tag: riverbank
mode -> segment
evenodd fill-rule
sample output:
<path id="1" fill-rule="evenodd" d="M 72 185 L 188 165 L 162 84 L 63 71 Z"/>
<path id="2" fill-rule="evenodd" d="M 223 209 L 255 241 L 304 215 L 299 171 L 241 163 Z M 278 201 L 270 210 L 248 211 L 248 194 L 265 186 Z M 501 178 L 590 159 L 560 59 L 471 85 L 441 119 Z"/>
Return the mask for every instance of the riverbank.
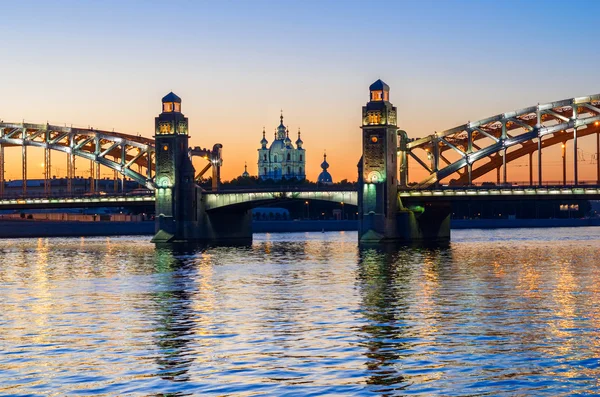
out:
<path id="1" fill-rule="evenodd" d="M 25 220 L 0 220 L 0 238 L 60 237 L 99 236 L 138 235 L 153 235 L 155 226 L 153 221 L 138 222 L 98 221 L 93 222 L 77 221 L 47 221 Z M 495 219 L 451 220 L 451 229 L 488 229 L 511 228 L 543 228 L 600 226 L 600 218 L 588 219 Z M 359 222 L 355 220 L 336 221 L 332 220 L 303 220 L 301 221 L 263 221 L 253 222 L 253 233 L 313 232 L 326 231 L 357 231 Z"/>

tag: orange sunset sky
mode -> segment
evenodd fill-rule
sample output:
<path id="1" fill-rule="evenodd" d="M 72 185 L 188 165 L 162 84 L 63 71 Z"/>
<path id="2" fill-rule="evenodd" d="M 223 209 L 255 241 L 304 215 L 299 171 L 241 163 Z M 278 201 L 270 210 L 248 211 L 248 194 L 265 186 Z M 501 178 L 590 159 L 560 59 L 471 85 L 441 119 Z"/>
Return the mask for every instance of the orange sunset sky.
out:
<path id="1" fill-rule="evenodd" d="M 541 103 L 600 92 L 597 70 L 600 52 L 591 50 L 589 42 L 561 33 L 570 24 L 572 10 L 562 8 L 560 14 L 548 7 L 541 9 L 534 2 L 520 3 L 518 13 L 506 2 L 392 2 L 371 12 L 365 2 L 233 2 L 153 3 L 152 8 L 136 2 L 108 3 L 69 2 L 69 14 L 42 1 L 33 5 L 3 3 L 0 48 L 3 58 L 0 68 L 3 94 L 0 98 L 0 117 L 3 121 L 63 124 L 152 136 L 162 96 L 172 91 L 182 98 L 182 111 L 190 120 L 190 145 L 208 147 L 218 142 L 224 145 L 222 178 L 228 180 L 241 174 L 247 161 L 250 174 L 256 174 L 257 151 L 264 127 L 271 142 L 281 108 L 294 141 L 300 127 L 307 158 L 307 178 L 316 181 L 325 149 L 334 181 L 356 179 L 356 166 L 361 154 L 361 108 L 368 99 L 368 86 L 379 77 L 391 86 L 390 100 L 398 109 L 398 126 L 417 138 L 485 117 Z M 595 180 L 595 137 L 581 139 L 580 180 Z M 544 179 L 561 180 L 560 147 L 544 151 Z M 7 148 L 6 153 L 6 179 L 21 179 L 20 148 Z M 577 17 L 579 37 L 591 36 L 597 23 L 592 12 Z M 42 177 L 42 151 L 29 149 L 29 178 Z M 510 163 L 509 180 L 528 180 L 527 159 Z M 64 155 L 53 154 L 53 174 L 64 177 L 66 170 Z M 569 52 L 546 50 L 548 37 L 552 37 L 552 48 L 569 48 Z M 87 175 L 83 160 L 78 165 L 78 175 Z M 415 166 L 410 179 L 419 178 Z M 108 169 L 101 174 L 112 177 Z M 29 22 L 23 30 L 24 17 Z"/>

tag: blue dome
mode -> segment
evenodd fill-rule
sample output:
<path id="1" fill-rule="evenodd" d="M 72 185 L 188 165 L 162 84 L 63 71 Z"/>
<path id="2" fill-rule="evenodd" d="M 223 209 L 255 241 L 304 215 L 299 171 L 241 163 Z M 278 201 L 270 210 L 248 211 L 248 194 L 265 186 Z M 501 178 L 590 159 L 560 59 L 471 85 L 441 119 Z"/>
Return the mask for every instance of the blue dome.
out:
<path id="1" fill-rule="evenodd" d="M 323 171 L 319 174 L 318 178 L 318 182 L 321 183 L 332 183 L 332 177 L 327 171 Z"/>
<path id="2" fill-rule="evenodd" d="M 172 92 L 171 92 L 161 99 L 163 103 L 168 102 L 174 102 L 181 103 L 181 98 Z"/>
<path id="3" fill-rule="evenodd" d="M 379 79 L 373 83 L 369 88 L 370 91 L 381 90 L 389 91 L 390 87 L 380 79 Z"/>

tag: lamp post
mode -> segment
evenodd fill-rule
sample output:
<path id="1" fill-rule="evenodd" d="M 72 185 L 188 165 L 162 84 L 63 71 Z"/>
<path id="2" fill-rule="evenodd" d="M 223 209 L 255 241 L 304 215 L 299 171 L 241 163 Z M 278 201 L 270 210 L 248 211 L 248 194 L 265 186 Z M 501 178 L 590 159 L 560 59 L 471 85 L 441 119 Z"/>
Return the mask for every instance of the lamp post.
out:
<path id="1" fill-rule="evenodd" d="M 563 185 L 566 185 L 566 143 L 564 143 L 561 145 L 562 149 L 562 157 L 563 179 Z"/>
<path id="2" fill-rule="evenodd" d="M 340 202 L 342 211 L 341 218 L 343 220 L 345 219 L 344 208 L 344 202 L 342 202 L 344 201 Z"/>

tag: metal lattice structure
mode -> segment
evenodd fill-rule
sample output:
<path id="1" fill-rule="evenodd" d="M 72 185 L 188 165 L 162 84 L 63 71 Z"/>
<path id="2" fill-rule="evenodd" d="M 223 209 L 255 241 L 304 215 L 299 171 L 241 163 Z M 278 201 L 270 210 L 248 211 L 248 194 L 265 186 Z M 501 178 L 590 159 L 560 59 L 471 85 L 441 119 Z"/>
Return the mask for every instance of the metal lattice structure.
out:
<path id="1" fill-rule="evenodd" d="M 155 189 L 155 144 L 153 139 L 121 133 L 43 124 L 15 123 L 0 123 L 0 197 L 4 192 L 5 163 L 4 148 L 18 146 L 22 147 L 22 159 L 23 195 L 27 195 L 27 147 L 36 147 L 44 149 L 44 169 L 45 191 L 50 192 L 51 167 L 52 163 L 51 155 L 52 151 L 60 151 L 67 155 L 67 189 L 70 194 L 72 189 L 70 182 L 75 176 L 75 164 L 76 158 L 90 160 L 90 178 L 100 180 L 100 165 L 114 170 L 116 179 L 118 174 L 125 178 L 129 178 L 149 189 Z M 221 145 L 218 150 L 208 151 L 199 149 L 190 150 L 190 156 L 200 154 L 210 162 L 206 170 L 212 166 L 216 169 L 216 184 L 220 175 L 219 170 L 222 163 L 221 154 Z M 92 192 L 95 185 L 91 184 Z"/>
<path id="2" fill-rule="evenodd" d="M 573 154 L 574 184 L 578 185 L 578 138 L 597 134 L 596 157 L 600 149 L 600 94 L 590 96 L 563 100 L 539 105 L 498 115 L 466 124 L 419 139 L 409 139 L 404 131 L 399 131 L 400 180 L 401 188 L 409 187 L 408 170 L 408 158 L 412 159 L 429 173 L 429 176 L 415 184 L 410 184 L 411 189 L 426 189 L 434 187 L 453 175 L 458 176 L 449 183 L 457 185 L 471 185 L 474 180 L 494 170 L 497 170 L 497 179 L 500 184 L 500 169 L 503 169 L 503 183 L 507 182 L 507 163 L 529 155 L 530 185 L 533 185 L 532 157 L 537 150 L 538 176 L 538 184 L 542 185 L 542 153 L 544 148 L 559 144 L 563 146 L 563 184 L 566 184 L 566 160 L 565 150 L 567 141 L 573 141 Z M 600 185 L 600 162 L 597 161 L 598 182 Z"/>

